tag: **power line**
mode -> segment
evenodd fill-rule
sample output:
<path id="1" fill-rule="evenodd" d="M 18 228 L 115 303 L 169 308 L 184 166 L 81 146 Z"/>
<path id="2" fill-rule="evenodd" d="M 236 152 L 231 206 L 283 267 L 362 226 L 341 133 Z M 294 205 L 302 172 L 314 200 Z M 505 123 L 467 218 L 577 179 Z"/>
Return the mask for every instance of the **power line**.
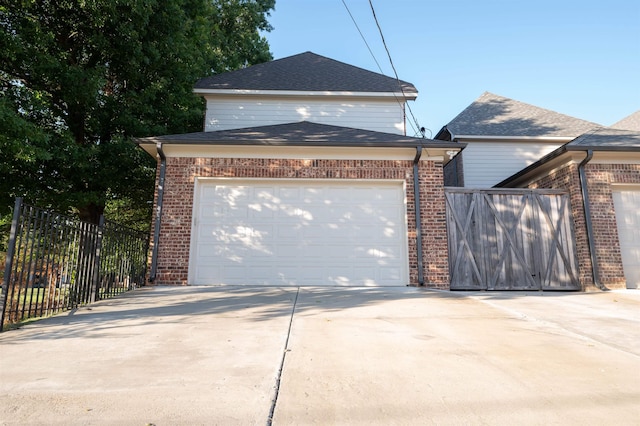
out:
<path id="1" fill-rule="evenodd" d="M 380 72 L 380 73 L 384 75 L 382 68 L 377 60 L 364 35 L 360 29 L 355 19 L 345 1 L 346 0 L 341 0 L 344 6 L 352 20 L 361 37 L 370 53 Z M 398 103 L 400 107 L 406 106 L 409 110 L 417 125 L 417 121 L 413 115 L 413 113 L 407 102 L 401 102 L 399 98 L 394 94 L 394 97 Z M 409 120 L 409 123 L 413 130 L 415 136 L 420 132 L 424 138 L 424 133 L 420 130 L 422 130 L 419 125 L 417 131 L 415 127 L 414 128 L 412 123 Z M 394 72 L 399 85 L 400 89 L 404 97 L 404 92 L 399 82 L 398 76 L 394 67 Z M 381 30 L 379 24 L 378 26 L 381 33 Z M 375 18 L 375 11 L 374 13 L 374 20 Z M 374 7 L 371 5 L 372 9 Z M 388 55 L 389 53 L 387 48 Z M 384 37 L 383 42 L 384 44 Z M 386 50 L 386 43 L 385 48 Z M 393 69 L 393 62 L 392 67 Z"/>
<path id="2" fill-rule="evenodd" d="M 346 0 L 342 0 L 342 2 L 353 22 L 361 37 L 370 53 L 380 72 L 383 73 L 382 69 L 375 56 L 367 41 L 359 27 L 355 19 L 351 13 L 345 1 Z"/>
<path id="3" fill-rule="evenodd" d="M 400 89 L 404 97 L 404 91 L 400 82 L 400 80 L 394 64 L 389 50 L 387 45 L 380 25 L 376 15 L 372 0 L 369 0 L 370 7 L 376 24 L 380 34 L 382 41 L 384 47 L 387 53 L 388 58 L 392 68 Z M 414 122 L 418 130 L 414 129 L 415 132 L 419 131 L 424 138 L 423 128 L 419 124 L 409 104 L 405 102 L 406 107 L 407 107 Z"/>

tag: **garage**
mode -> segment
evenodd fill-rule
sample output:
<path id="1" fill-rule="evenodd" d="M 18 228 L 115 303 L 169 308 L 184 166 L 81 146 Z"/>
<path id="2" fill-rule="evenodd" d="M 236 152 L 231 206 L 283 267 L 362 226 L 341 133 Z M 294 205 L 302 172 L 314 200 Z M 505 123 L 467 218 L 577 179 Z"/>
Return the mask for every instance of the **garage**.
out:
<path id="1" fill-rule="evenodd" d="M 408 285 L 407 226 L 404 180 L 300 179 L 274 179 L 198 178 L 195 183 L 190 256 L 189 261 L 189 283 L 197 285 L 221 284 L 240 285 L 378 286 Z"/>
<path id="2" fill-rule="evenodd" d="M 621 254 L 624 272 L 627 283 L 627 288 L 640 288 L 640 188 L 632 189 L 613 189 L 613 195 Z"/>

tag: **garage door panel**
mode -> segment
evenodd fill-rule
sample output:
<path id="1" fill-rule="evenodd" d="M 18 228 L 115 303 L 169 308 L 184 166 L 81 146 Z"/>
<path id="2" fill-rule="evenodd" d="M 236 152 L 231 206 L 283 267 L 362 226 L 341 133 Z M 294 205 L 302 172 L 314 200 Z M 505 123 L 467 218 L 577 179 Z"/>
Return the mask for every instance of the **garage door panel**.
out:
<path id="1" fill-rule="evenodd" d="M 282 202 L 293 201 L 297 202 L 301 197 L 301 192 L 305 189 L 298 186 L 292 185 L 287 186 L 281 186 L 277 187 L 276 193 L 277 193 L 280 201 Z"/>
<path id="2" fill-rule="evenodd" d="M 190 269 L 190 282 L 197 284 L 339 285 L 406 285 L 407 277 L 405 197 L 402 181 L 328 181 L 276 180 L 268 182 L 229 179 L 225 180 L 204 180 L 197 184 L 194 206 L 194 223 Z"/>
<path id="3" fill-rule="evenodd" d="M 640 190 L 618 190 L 613 192 L 613 195 L 621 254 L 624 272 L 628 288 L 640 288 Z"/>
<path id="4" fill-rule="evenodd" d="M 212 280 L 220 280 L 222 277 L 221 273 L 223 273 L 221 269 L 215 266 L 211 265 L 201 265 L 196 272 L 196 279 L 200 279 L 204 278 Z"/>
<path id="5" fill-rule="evenodd" d="M 379 280 L 384 281 L 391 281 L 400 279 L 401 275 L 401 273 L 399 269 L 395 268 L 396 269 L 393 268 L 389 269 L 381 269 Z"/>

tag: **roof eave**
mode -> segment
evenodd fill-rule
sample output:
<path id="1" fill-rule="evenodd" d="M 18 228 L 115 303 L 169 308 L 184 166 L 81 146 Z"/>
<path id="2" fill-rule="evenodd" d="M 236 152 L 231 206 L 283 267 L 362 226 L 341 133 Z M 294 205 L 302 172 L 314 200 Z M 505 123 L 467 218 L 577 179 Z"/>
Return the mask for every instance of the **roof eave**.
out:
<path id="1" fill-rule="evenodd" d="M 431 142 L 421 142 L 420 138 L 416 142 L 392 141 L 355 141 L 349 140 L 327 141 L 297 140 L 293 141 L 283 140 L 260 140 L 244 139 L 222 140 L 200 140 L 159 137 L 135 138 L 134 143 L 140 146 L 145 145 L 151 145 L 155 146 L 157 143 L 183 145 L 211 145 L 232 146 L 236 145 L 245 146 L 267 146 L 326 147 L 354 147 L 411 148 L 420 146 L 424 148 L 436 148 L 458 150 L 463 149 L 468 144 L 456 142 L 443 142 L 437 141 Z"/>
<path id="2" fill-rule="evenodd" d="M 274 97 L 305 96 L 310 97 L 315 96 L 330 97 L 328 96 L 339 97 L 385 98 L 403 98 L 406 100 L 415 100 L 418 94 L 417 91 L 391 92 L 381 92 L 373 91 L 369 92 L 355 91 L 304 91 L 282 90 L 266 90 L 244 89 L 222 89 L 200 88 L 194 88 L 192 93 L 204 96 L 208 95 L 231 96 L 257 96 Z"/>
<path id="3" fill-rule="evenodd" d="M 454 138 L 452 133 L 452 138 L 456 140 L 496 141 L 516 141 L 557 142 L 564 143 L 569 142 L 575 139 L 575 136 L 509 136 L 487 135 L 474 135 L 456 134 Z"/>
<path id="4" fill-rule="evenodd" d="M 640 146 L 613 146 L 591 145 L 568 145 L 567 148 L 568 151 L 585 151 L 589 150 L 605 152 L 640 152 Z"/>
<path id="5" fill-rule="evenodd" d="M 566 144 L 553 151 L 515 174 L 494 185 L 494 187 L 517 187 L 537 176 L 543 168 L 551 163 L 560 163 L 573 158 L 575 154 L 589 151 L 600 152 L 629 152 L 640 153 L 640 147 L 611 146 L 577 145 Z"/>
<path id="6" fill-rule="evenodd" d="M 167 157 L 178 157 L 187 156 L 191 157 L 256 158 L 324 158 L 337 159 L 341 158 L 358 159 L 401 159 L 410 160 L 414 158 L 417 147 L 421 147 L 424 153 L 422 160 L 442 161 L 445 165 L 467 145 L 459 143 L 424 143 L 350 142 L 268 141 L 241 140 L 200 143 L 192 141 L 169 141 L 156 138 L 146 138 L 135 143 L 153 157 L 157 156 L 157 146 L 163 146 Z M 404 152 L 399 158 L 399 152 Z"/>

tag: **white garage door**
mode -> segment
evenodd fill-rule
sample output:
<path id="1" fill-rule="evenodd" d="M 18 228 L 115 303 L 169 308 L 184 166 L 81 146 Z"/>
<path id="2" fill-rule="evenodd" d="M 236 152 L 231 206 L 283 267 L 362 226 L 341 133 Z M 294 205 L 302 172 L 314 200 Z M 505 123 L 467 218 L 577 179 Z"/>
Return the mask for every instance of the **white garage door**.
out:
<path id="1" fill-rule="evenodd" d="M 202 179 L 196 182 L 189 280 L 193 284 L 288 285 L 351 285 L 358 286 L 391 285 L 407 285 L 408 271 L 404 181 L 304 180 Z"/>
<path id="2" fill-rule="evenodd" d="M 624 272 L 627 282 L 627 288 L 640 288 L 640 190 L 614 190 L 613 194 L 620 245 Z"/>

